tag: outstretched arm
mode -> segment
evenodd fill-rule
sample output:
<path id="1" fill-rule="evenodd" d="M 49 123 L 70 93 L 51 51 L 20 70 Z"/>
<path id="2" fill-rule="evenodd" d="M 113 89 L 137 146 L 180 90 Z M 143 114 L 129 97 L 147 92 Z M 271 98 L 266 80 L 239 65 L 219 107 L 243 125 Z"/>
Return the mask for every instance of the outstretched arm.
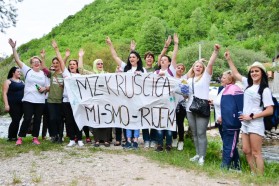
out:
<path id="1" fill-rule="evenodd" d="M 65 70 L 65 65 L 64 60 L 63 60 L 57 44 L 55 40 L 52 40 L 52 45 L 55 51 L 57 57 L 60 63 L 60 65 L 62 72 Z"/>
<path id="2" fill-rule="evenodd" d="M 47 68 L 45 62 L 45 55 L 46 53 L 44 49 L 43 48 L 40 52 L 41 57 L 42 61 L 42 65 L 41 63 L 42 69 L 43 69 Z"/>
<path id="3" fill-rule="evenodd" d="M 231 58 L 229 50 L 227 49 L 224 55 L 224 56 L 228 63 L 233 75 L 234 76 L 236 80 L 240 81 L 242 80 L 242 76 L 238 71 L 233 62 Z"/>
<path id="4" fill-rule="evenodd" d="M 136 44 L 134 40 L 131 40 L 130 47 L 130 52 L 135 51 L 136 47 Z"/>
<path id="5" fill-rule="evenodd" d="M 215 44 L 214 46 L 214 50 L 209 60 L 208 64 L 206 68 L 206 70 L 211 76 L 213 72 L 213 66 L 216 60 L 220 49 L 220 45 L 219 44 Z"/>
<path id="6" fill-rule="evenodd" d="M 70 55 L 70 49 L 67 48 L 65 52 L 65 56 L 63 60 L 65 65 L 66 65 L 68 59 Z"/>
<path id="7" fill-rule="evenodd" d="M 176 59 L 177 61 L 178 46 L 179 41 L 178 37 L 176 33 L 175 32 L 173 37 L 174 43 L 174 47 L 172 59 L 171 63 L 174 68 L 176 68 L 176 63 L 177 65 Z"/>
<path id="8" fill-rule="evenodd" d="M 161 64 L 161 60 L 162 56 L 164 56 L 166 53 L 171 42 L 171 36 L 169 35 L 167 40 L 165 40 L 165 44 L 163 49 L 162 49 L 161 53 L 158 57 L 158 66 L 162 65 Z"/>
<path id="9" fill-rule="evenodd" d="M 114 60 L 117 64 L 117 65 L 121 66 L 122 61 L 118 56 L 115 50 L 111 41 L 109 37 L 106 38 L 106 43 L 109 45 L 111 54 Z"/>
<path id="10" fill-rule="evenodd" d="M 8 42 L 12 48 L 14 57 L 17 64 L 21 69 L 23 66 L 23 62 L 21 61 L 15 48 L 16 48 L 16 41 L 14 41 L 10 38 L 8 41 Z"/>
<path id="11" fill-rule="evenodd" d="M 83 49 L 80 49 L 79 51 L 79 55 L 78 66 L 79 68 L 83 68 L 83 59 L 84 53 L 85 53 Z"/>

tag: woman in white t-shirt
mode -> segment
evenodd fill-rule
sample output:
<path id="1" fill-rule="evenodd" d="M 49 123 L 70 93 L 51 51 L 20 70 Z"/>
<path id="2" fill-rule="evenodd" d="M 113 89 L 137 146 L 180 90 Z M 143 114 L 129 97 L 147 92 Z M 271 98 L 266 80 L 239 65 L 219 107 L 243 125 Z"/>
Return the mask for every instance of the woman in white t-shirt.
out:
<path id="1" fill-rule="evenodd" d="M 207 66 L 200 60 L 196 61 L 188 73 L 188 77 L 187 83 L 189 84 L 190 90 L 195 90 L 190 92 L 186 108 L 188 121 L 193 134 L 193 137 L 196 150 L 196 155 L 189 160 L 197 163 L 198 161 L 199 165 L 204 165 L 204 158 L 206 154 L 207 142 L 206 132 L 209 121 L 209 117 L 205 117 L 195 113 L 191 112 L 189 109 L 193 101 L 193 96 L 203 99 L 208 100 L 209 98 L 209 90 L 210 82 L 213 71 L 213 65 L 216 59 L 219 52 L 220 47 L 217 43 L 214 47 L 214 51 L 209 61 Z M 194 84 L 194 89 L 192 88 Z"/>
<path id="2" fill-rule="evenodd" d="M 106 41 L 110 48 L 110 51 L 114 60 L 120 68 L 121 71 L 131 73 L 147 73 L 146 69 L 143 66 L 143 64 L 140 55 L 135 51 L 131 51 L 128 58 L 127 63 L 127 64 L 119 57 L 118 56 L 111 41 L 109 37 L 107 37 Z M 138 149 L 138 139 L 140 131 L 139 129 L 133 130 L 134 132 L 133 137 L 133 144 L 132 141 L 132 130 L 128 129 L 126 131 L 127 141 L 124 147 L 126 149 L 132 148 L 137 149 Z"/>
<path id="3" fill-rule="evenodd" d="M 262 156 L 261 150 L 262 146 L 262 139 L 264 136 L 265 127 L 264 129 L 263 117 L 268 116 L 273 114 L 273 104 L 271 91 L 268 86 L 268 79 L 265 67 L 259 62 L 255 62 L 249 67 L 248 78 L 242 76 L 234 65 L 229 52 L 228 50 L 225 54 L 225 57 L 237 81 L 242 81 L 245 88 L 244 95 L 244 103 L 243 114 L 239 117 L 242 122 L 242 128 L 241 126 L 242 135 L 243 151 L 246 156 L 249 165 L 252 173 L 263 174 L 264 170 L 264 162 Z"/>
<path id="4" fill-rule="evenodd" d="M 42 62 L 40 58 L 34 55 L 30 60 L 31 68 L 26 65 L 21 61 L 15 48 L 17 43 L 12 40 L 13 39 L 9 39 L 9 43 L 12 48 L 14 57 L 17 64 L 20 68 L 25 78 L 24 96 L 22 100 L 23 104 L 24 119 L 21 125 L 20 130 L 18 134 L 18 138 L 15 145 L 22 145 L 22 137 L 26 137 L 27 132 L 33 115 L 33 129 L 32 133 L 33 139 L 33 143 L 38 146 L 40 143 L 38 139 L 39 131 L 40 129 L 41 119 L 43 112 L 45 101 L 45 92 L 48 87 L 48 83 L 47 78 L 44 73 L 41 69 L 41 64 Z"/>

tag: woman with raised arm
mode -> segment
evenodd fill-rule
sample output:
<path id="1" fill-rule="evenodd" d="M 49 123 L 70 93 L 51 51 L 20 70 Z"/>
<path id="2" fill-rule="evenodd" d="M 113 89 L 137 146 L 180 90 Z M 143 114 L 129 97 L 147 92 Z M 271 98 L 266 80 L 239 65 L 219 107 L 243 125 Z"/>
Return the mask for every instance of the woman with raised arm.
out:
<path id="1" fill-rule="evenodd" d="M 264 172 L 264 163 L 261 150 L 262 148 L 262 139 L 265 135 L 264 134 L 265 129 L 263 119 L 266 116 L 273 115 L 273 104 L 271 91 L 268 86 L 268 79 L 265 67 L 259 62 L 255 62 L 249 67 L 248 78 L 244 77 L 239 73 L 232 60 L 229 51 L 225 51 L 225 57 L 229 65 L 236 80 L 241 81 L 245 87 L 244 96 L 243 114 L 239 118 L 242 122 L 242 128 L 241 126 L 242 136 L 242 148 L 251 169 L 251 173 L 254 174 L 254 173 L 262 175 Z"/>
<path id="2" fill-rule="evenodd" d="M 160 76 L 173 77 L 176 75 L 176 59 L 178 51 L 178 41 L 179 43 L 178 37 L 176 33 L 175 32 L 173 38 L 174 44 L 174 48 L 172 58 L 166 55 L 163 55 L 160 60 L 160 70 L 157 70 L 153 73 L 160 75 Z M 166 148 L 165 146 L 166 151 L 171 151 L 172 143 L 172 131 L 170 130 L 157 130 L 157 136 L 158 144 L 156 150 L 158 152 L 164 151 L 163 150 L 163 141 L 165 135 L 166 137 Z M 167 39 L 170 40 L 170 38 Z M 166 47 L 165 45 L 164 49 Z"/>
<path id="3" fill-rule="evenodd" d="M 23 105 L 24 119 L 21 125 L 17 140 L 16 145 L 22 145 L 22 138 L 26 136 L 30 122 L 31 122 L 32 116 L 34 116 L 33 130 L 32 132 L 33 140 L 32 140 L 34 144 L 39 145 L 40 143 L 38 139 L 41 121 L 42 116 L 45 102 L 45 94 L 44 94 L 48 87 L 47 78 L 44 73 L 41 69 L 41 60 L 38 56 L 33 56 L 30 61 L 31 68 L 26 65 L 21 61 L 15 48 L 17 43 L 12 40 L 13 39 L 9 39 L 9 43 L 12 48 L 14 57 L 17 64 L 20 68 L 25 78 L 25 82 L 24 95 L 22 101 L 23 101 Z"/>
<path id="4" fill-rule="evenodd" d="M 70 103 L 68 97 L 67 89 L 65 88 L 64 87 L 63 96 L 63 101 L 62 105 L 65 117 L 65 120 L 66 126 L 70 140 L 69 144 L 66 146 L 71 147 L 76 145 L 75 138 L 76 136 L 78 140 L 78 144 L 81 148 L 84 144 L 82 140 L 82 132 L 78 127 L 75 121 Z M 73 76 L 80 76 L 79 72 L 79 68 L 83 66 L 82 65 L 83 61 L 82 60 L 84 53 L 82 49 L 79 52 L 79 61 L 77 60 L 70 60 L 69 63 L 68 70 L 65 66 L 65 62 L 62 58 L 57 44 L 56 41 L 52 40 L 52 45 L 60 62 L 62 74 L 63 78 L 65 78 Z"/>
<path id="5" fill-rule="evenodd" d="M 3 89 L 2 91 L 3 95 L 3 99 L 5 107 L 5 111 L 8 112 L 11 117 L 12 120 L 9 127 L 8 132 L 8 141 L 16 141 L 17 139 L 17 135 L 19 127 L 20 121 L 23 115 L 23 107 L 22 100 L 24 93 L 24 89 L 25 85 L 23 81 L 20 78 L 21 74 L 20 73 L 20 69 L 17 67 L 12 67 L 9 71 L 7 78 L 3 85 Z"/>
<path id="6" fill-rule="evenodd" d="M 123 62 L 123 60 L 119 58 L 117 54 L 109 37 L 107 37 L 106 40 L 107 44 L 109 45 L 112 56 L 114 60 L 120 67 L 121 71 L 125 72 L 134 73 L 145 73 L 147 72 L 143 65 L 140 55 L 135 51 L 131 51 L 128 58 L 127 63 Z M 132 137 L 132 130 L 128 129 L 126 130 L 127 140 L 127 141 L 124 147 L 126 149 L 132 148 L 137 149 L 138 147 L 138 139 L 140 131 L 141 130 L 134 130 L 134 137 L 133 146 L 131 141 Z"/>
<path id="7" fill-rule="evenodd" d="M 203 116 L 197 113 L 191 112 L 189 108 L 193 102 L 194 96 L 200 99 L 205 100 L 209 100 L 209 88 L 211 79 L 213 72 L 213 65 L 215 62 L 219 52 L 220 47 L 217 43 L 214 47 L 214 50 L 206 67 L 202 60 L 196 61 L 192 66 L 192 67 L 188 73 L 188 78 L 187 82 L 189 85 L 191 91 L 190 92 L 186 108 L 188 121 L 192 132 L 196 151 L 196 155 L 189 160 L 197 163 L 202 166 L 204 164 L 207 146 L 207 139 L 206 132 L 209 121 L 209 116 Z M 208 107 L 208 113 L 210 108 Z"/>

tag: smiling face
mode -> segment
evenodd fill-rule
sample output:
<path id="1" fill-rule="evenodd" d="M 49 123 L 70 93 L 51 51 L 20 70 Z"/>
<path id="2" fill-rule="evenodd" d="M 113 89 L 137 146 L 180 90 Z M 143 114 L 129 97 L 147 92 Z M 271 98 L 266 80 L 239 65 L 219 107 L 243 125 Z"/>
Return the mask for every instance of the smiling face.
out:
<path id="1" fill-rule="evenodd" d="M 153 56 L 149 54 L 150 55 L 147 55 L 145 59 L 146 63 L 146 66 L 151 67 L 152 67 L 152 65 L 154 61 L 154 57 Z"/>
<path id="2" fill-rule="evenodd" d="M 18 79 L 20 79 L 21 73 L 20 69 L 17 68 L 15 72 L 13 74 L 13 78 Z"/>
<path id="3" fill-rule="evenodd" d="M 103 71 L 103 61 L 101 59 L 97 61 L 96 66 L 96 67 L 99 72 Z"/>
<path id="4" fill-rule="evenodd" d="M 131 53 L 129 57 L 129 60 L 131 64 L 131 66 L 136 67 L 137 67 L 137 62 L 138 64 L 139 58 L 133 53 Z"/>
<path id="5" fill-rule="evenodd" d="M 73 60 L 71 60 L 70 62 L 69 60 L 69 64 L 68 68 L 71 73 L 77 73 L 78 65 L 77 61 Z"/>
<path id="6" fill-rule="evenodd" d="M 258 67 L 252 67 L 249 72 L 253 81 L 254 84 L 259 84 L 261 82 L 262 76 L 262 72 L 260 68 Z"/>
<path id="7" fill-rule="evenodd" d="M 204 67 L 203 63 L 199 62 L 196 62 L 193 66 L 193 71 L 195 76 L 200 76 L 204 71 Z"/>
<path id="8" fill-rule="evenodd" d="M 61 68 L 60 63 L 58 59 L 54 58 L 52 62 L 52 66 L 57 73 L 58 70 L 59 72 Z"/>
<path id="9" fill-rule="evenodd" d="M 39 71 L 41 67 L 41 60 L 39 58 L 35 57 L 34 56 L 31 60 L 31 68 L 35 71 Z"/>
<path id="10" fill-rule="evenodd" d="M 221 80 L 221 84 L 222 86 L 226 86 L 226 85 L 234 83 L 234 81 L 233 76 L 229 73 L 223 73 Z"/>
<path id="11" fill-rule="evenodd" d="M 176 75 L 179 77 L 181 77 L 183 74 L 185 70 L 185 67 L 182 65 L 177 65 L 176 70 Z"/>

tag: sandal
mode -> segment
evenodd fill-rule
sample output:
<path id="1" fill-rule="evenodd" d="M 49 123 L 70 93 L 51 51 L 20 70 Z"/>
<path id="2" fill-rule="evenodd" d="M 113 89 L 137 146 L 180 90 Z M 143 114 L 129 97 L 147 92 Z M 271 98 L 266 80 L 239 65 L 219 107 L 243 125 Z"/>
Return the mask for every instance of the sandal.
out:
<path id="1" fill-rule="evenodd" d="M 94 147 L 99 147 L 100 145 L 99 141 L 97 141 L 96 143 L 95 141 Z"/>
<path id="2" fill-rule="evenodd" d="M 114 145 L 115 146 L 120 146 L 122 144 L 118 141 L 116 141 Z"/>
<path id="3" fill-rule="evenodd" d="M 104 145 L 106 147 L 110 147 L 110 143 L 109 142 L 105 142 Z"/>

